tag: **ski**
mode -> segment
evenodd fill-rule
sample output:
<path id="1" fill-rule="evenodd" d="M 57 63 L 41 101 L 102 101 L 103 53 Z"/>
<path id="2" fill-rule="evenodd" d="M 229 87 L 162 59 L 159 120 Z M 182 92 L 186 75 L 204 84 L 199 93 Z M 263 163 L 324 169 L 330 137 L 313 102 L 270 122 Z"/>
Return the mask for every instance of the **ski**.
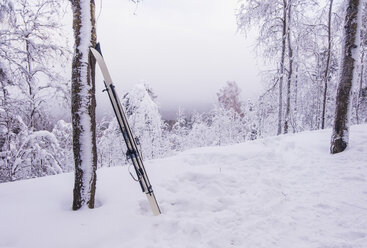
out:
<path id="1" fill-rule="evenodd" d="M 161 212 L 157 201 L 144 166 L 143 163 L 141 153 L 138 148 L 137 144 L 127 120 L 127 118 L 121 104 L 114 86 L 106 64 L 102 55 L 99 43 L 98 42 L 95 49 L 90 47 L 90 49 L 96 60 L 100 68 L 103 75 L 104 81 L 105 86 L 121 131 L 125 142 L 127 147 L 127 151 L 126 156 L 131 160 L 135 170 L 137 176 L 137 180 L 140 184 L 142 190 L 146 195 L 150 206 L 152 210 L 154 215 L 158 215 L 162 213 Z"/>

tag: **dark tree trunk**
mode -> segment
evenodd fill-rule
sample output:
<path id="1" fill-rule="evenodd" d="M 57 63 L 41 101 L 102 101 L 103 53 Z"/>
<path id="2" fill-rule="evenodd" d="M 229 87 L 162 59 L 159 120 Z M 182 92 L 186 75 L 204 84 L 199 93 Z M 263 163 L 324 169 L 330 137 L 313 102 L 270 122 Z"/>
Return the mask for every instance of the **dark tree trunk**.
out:
<path id="1" fill-rule="evenodd" d="M 295 64 L 295 71 L 294 88 L 294 107 L 293 109 L 295 121 L 294 122 L 294 132 L 298 132 L 298 96 L 298 81 L 299 69 L 298 58 L 299 60 L 298 51 L 298 46 L 296 54 L 297 58 Z"/>
<path id="2" fill-rule="evenodd" d="M 328 17 L 328 44 L 327 57 L 326 66 L 324 74 L 324 85 L 323 100 L 321 124 L 321 129 L 324 129 L 325 127 L 326 104 L 327 94 L 328 85 L 329 75 L 330 60 L 331 54 L 331 18 L 332 10 L 333 0 L 330 0 L 329 10 Z"/>
<path id="3" fill-rule="evenodd" d="M 96 42 L 95 17 L 95 9 L 94 0 L 91 0 L 86 3 L 82 4 L 80 0 L 72 0 L 73 18 L 73 24 L 75 43 L 75 50 L 72 65 L 72 114 L 73 136 L 73 146 L 75 169 L 75 181 L 73 193 L 73 210 L 76 210 L 86 205 L 90 208 L 94 208 L 96 184 L 97 155 L 96 148 L 96 134 L 95 109 L 96 105 L 95 94 L 95 61 L 89 50 L 90 46 L 95 46 Z"/>
<path id="4" fill-rule="evenodd" d="M 344 40 L 342 58 L 342 65 L 336 100 L 336 109 L 330 150 L 332 154 L 338 153 L 344 151 L 348 145 L 349 139 L 349 121 L 351 101 L 351 94 L 353 79 L 355 68 L 355 59 L 353 54 L 358 52 L 357 51 L 359 44 L 356 44 L 356 40 L 358 27 L 358 15 L 360 0 L 349 0 L 348 3 L 344 27 Z"/>

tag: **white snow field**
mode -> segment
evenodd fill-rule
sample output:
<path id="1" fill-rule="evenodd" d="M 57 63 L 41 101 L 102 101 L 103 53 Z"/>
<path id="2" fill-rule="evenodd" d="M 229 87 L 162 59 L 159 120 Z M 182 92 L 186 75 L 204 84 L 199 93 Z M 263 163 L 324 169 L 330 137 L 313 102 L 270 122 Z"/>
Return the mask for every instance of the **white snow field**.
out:
<path id="1" fill-rule="evenodd" d="M 0 184 L 0 248 L 92 248 L 96 247 L 117 248 L 186 248 L 190 247 L 209 248 L 243 247 L 250 248 L 367 248 L 367 125 L 352 126 L 349 147 L 345 152 L 335 155 L 329 155 L 331 130 L 300 133 L 268 138 L 225 147 L 208 147 L 186 151 L 174 157 L 146 162 L 147 170 L 163 214 L 156 217 L 152 216 L 147 201 L 138 184 L 131 179 L 126 166 L 98 170 L 97 192 L 98 206 L 93 210 L 71 211 L 73 174 L 66 174 L 10 183 Z"/>

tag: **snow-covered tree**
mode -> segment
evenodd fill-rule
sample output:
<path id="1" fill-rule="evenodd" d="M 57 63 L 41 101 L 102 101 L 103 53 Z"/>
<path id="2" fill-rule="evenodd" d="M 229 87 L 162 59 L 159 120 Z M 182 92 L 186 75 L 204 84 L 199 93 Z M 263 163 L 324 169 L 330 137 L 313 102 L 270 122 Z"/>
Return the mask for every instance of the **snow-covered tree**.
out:
<path id="1" fill-rule="evenodd" d="M 250 0 L 241 0 L 239 9 L 237 13 L 237 21 L 240 30 L 246 32 L 253 27 L 257 27 L 257 47 L 264 52 L 264 58 L 276 63 L 275 68 L 269 71 L 272 75 L 269 79 L 269 89 L 265 92 L 267 96 L 273 95 L 268 91 L 278 91 L 278 119 L 278 129 L 277 133 L 304 130 L 330 126 L 332 114 L 334 108 L 333 99 L 335 91 L 335 79 L 338 67 L 339 53 L 336 49 L 339 44 L 340 29 L 342 25 L 338 18 L 343 8 L 339 7 L 341 1 L 335 0 L 331 1 L 297 0 L 260 1 Z M 273 106 L 275 102 L 272 96 Z"/>
<path id="2" fill-rule="evenodd" d="M 72 127 L 71 123 L 68 123 L 63 120 L 59 120 L 55 125 L 52 131 L 52 133 L 56 138 L 58 140 L 59 146 L 59 150 L 56 155 L 56 159 L 57 158 L 59 162 L 63 172 L 69 172 L 74 170 L 73 161 L 73 154 L 72 133 Z"/>
<path id="3" fill-rule="evenodd" d="M 188 123 L 188 118 L 186 115 L 185 111 L 181 108 L 180 107 L 177 113 L 177 117 L 170 131 L 169 140 L 171 145 L 171 149 L 175 151 L 182 151 L 188 148 L 187 140 L 190 129 Z"/>
<path id="4" fill-rule="evenodd" d="M 6 108 L 0 108 L 0 132 L 1 136 L 0 145 L 0 152 L 1 156 L 0 167 L 0 181 L 4 182 L 11 181 L 22 178 L 16 175 L 18 169 L 14 168 L 14 164 L 17 158 L 18 149 L 20 148 L 25 138 L 28 134 L 27 126 L 24 123 L 20 116 L 15 114 L 11 111 L 5 107 Z"/>
<path id="5" fill-rule="evenodd" d="M 62 1 L 48 0 L 43 0 L 33 1 L 27 0 L 11 1 L 3 1 L 1 12 L 9 13 L 3 20 L 0 29 L 0 62 L 7 64 L 8 74 L 11 79 L 12 85 L 17 91 L 17 98 L 22 100 L 23 119 L 31 129 L 38 130 L 51 127 L 45 112 L 46 108 L 46 102 L 51 100 L 54 102 L 56 97 L 68 97 L 67 82 L 69 81 L 63 76 L 62 67 L 67 60 L 69 53 L 62 30 L 61 17 Z"/>
<path id="6" fill-rule="evenodd" d="M 213 113 L 212 122 L 210 127 L 214 130 L 215 145 L 225 145 L 237 143 L 245 141 L 246 135 L 246 131 L 244 127 L 243 118 L 232 108 L 227 110 L 220 107 L 215 107 L 212 113 Z"/>
<path id="7" fill-rule="evenodd" d="M 257 101 L 258 108 L 257 111 L 258 133 L 258 137 L 264 137 L 278 134 L 275 129 L 273 124 L 277 122 L 278 114 L 277 116 L 278 110 L 278 105 L 274 104 L 277 100 L 278 95 L 275 89 L 276 89 L 279 78 L 276 76 L 271 77 L 268 73 L 266 73 L 263 80 L 267 82 L 271 82 L 272 86 L 268 89 L 261 95 Z"/>
<path id="8" fill-rule="evenodd" d="M 359 33 L 358 33 L 360 25 L 361 25 L 362 5 L 359 0 L 349 0 L 347 4 L 344 27 L 344 36 L 341 71 L 340 76 L 336 100 L 336 109 L 333 130 L 331 140 L 331 145 L 330 150 L 332 154 L 338 153 L 344 151 L 348 145 L 349 141 L 349 129 L 351 113 L 351 100 L 352 102 L 351 94 L 353 82 L 356 80 L 356 62 L 359 58 L 359 49 L 360 45 L 358 41 Z"/>
<path id="9" fill-rule="evenodd" d="M 185 129 L 188 131 L 188 135 L 184 136 L 186 137 L 185 143 L 187 147 L 188 148 L 208 146 L 212 146 L 216 144 L 217 140 L 216 135 L 214 128 L 211 127 L 212 119 L 213 116 L 208 114 L 209 113 L 194 113 L 191 118 L 190 123 L 191 129 L 189 130 Z"/>
<path id="10" fill-rule="evenodd" d="M 45 113 L 46 101 L 52 97 L 55 102 L 55 95 L 65 95 L 66 91 L 65 87 L 66 81 L 56 68 L 56 64 L 66 60 L 67 50 L 63 44 L 64 40 L 61 35 L 60 12 L 61 2 L 41 0 L 37 1 L 30 1 L 22 0 L 18 1 L 6 0 L 0 0 L 0 7 L 0 109 L 0 151 L 1 155 L 0 164 L 0 181 L 10 181 L 40 176 L 56 174 L 62 172 L 59 159 L 60 149 L 58 142 L 54 135 L 46 131 L 34 131 L 47 128 L 51 130 L 50 120 Z"/>
<path id="11" fill-rule="evenodd" d="M 144 84 L 137 84 L 122 98 L 122 103 L 125 107 L 129 123 L 135 136 L 139 142 L 142 148 L 142 153 L 145 158 L 154 158 L 162 156 L 163 152 L 161 148 L 163 122 L 157 105 L 154 101 L 155 96 L 151 87 Z"/>
<path id="12" fill-rule="evenodd" d="M 250 100 L 246 101 L 248 102 L 243 106 L 244 119 L 243 122 L 245 126 L 246 134 L 246 140 L 254 140 L 258 138 L 258 128 L 259 130 L 258 124 L 259 126 L 258 119 L 258 113 L 257 106 Z"/>
<path id="13" fill-rule="evenodd" d="M 218 106 L 226 110 L 230 110 L 231 109 L 238 114 L 240 115 L 244 114 L 242 112 L 241 106 L 242 104 L 240 100 L 240 95 L 241 91 L 235 81 L 227 81 L 225 86 L 221 88 L 217 94 Z"/>
<path id="14" fill-rule="evenodd" d="M 327 48 L 325 54 L 326 52 L 326 62 L 325 69 L 323 75 L 324 86 L 323 93 L 322 113 L 321 120 L 321 129 L 324 129 L 325 125 L 326 106 L 327 100 L 327 95 L 328 83 L 330 78 L 329 76 L 330 72 L 331 56 L 332 50 L 331 52 L 332 46 L 332 37 L 331 30 L 332 18 L 332 14 L 333 0 L 329 0 L 329 6 L 327 24 Z"/>
<path id="15" fill-rule="evenodd" d="M 25 179 L 23 178 L 37 177 L 62 173 L 61 165 L 58 160 L 56 156 L 60 149 L 58 142 L 55 136 L 51 133 L 47 131 L 37 131 L 29 134 L 20 136 L 22 138 L 20 145 L 17 149 L 17 153 L 15 155 L 16 159 L 13 164 L 12 173 L 16 179 L 20 178 Z"/>
<path id="16" fill-rule="evenodd" d="M 236 143 L 244 141 L 246 136 L 246 132 L 244 122 L 243 104 L 240 99 L 240 90 L 238 86 L 235 82 L 227 82 L 225 86 L 221 88 L 217 94 L 217 102 L 212 113 L 212 118 L 211 127 L 214 131 L 214 134 L 216 138 L 216 145 L 222 145 Z"/>
<path id="17" fill-rule="evenodd" d="M 127 149 L 119 126 L 115 117 L 113 118 L 104 117 L 97 125 L 97 142 L 98 164 L 99 167 L 109 167 L 114 166 L 121 165 L 126 163 L 126 153 Z"/>
<path id="18" fill-rule="evenodd" d="M 257 38 L 258 46 L 263 49 L 265 57 L 276 57 L 279 61 L 279 79 L 277 82 L 279 91 L 278 94 L 278 127 L 277 135 L 281 134 L 282 128 L 283 90 L 283 83 L 285 76 L 286 41 L 287 39 L 287 24 L 288 20 L 287 16 L 288 0 L 268 0 L 264 1 L 250 0 L 241 0 L 239 10 L 237 14 L 237 21 L 239 29 L 245 32 L 256 24 L 260 27 L 259 34 Z"/>
<path id="19" fill-rule="evenodd" d="M 60 161 L 59 161 L 61 147 L 60 149 L 59 143 L 54 134 L 47 131 L 30 131 L 19 115 L 13 115 L 0 119 L 5 121 L 0 123 L 0 133 L 2 138 L 0 144 L 0 182 L 12 181 L 17 180 L 42 176 L 58 174 L 63 172 Z M 0 109 L 0 116 L 8 114 Z"/>
<path id="20" fill-rule="evenodd" d="M 77 210 L 86 205 L 90 208 L 94 208 L 95 200 L 97 159 L 96 142 L 96 133 L 95 110 L 96 105 L 95 92 L 95 61 L 90 51 L 90 47 L 94 47 L 96 43 L 95 14 L 95 7 L 94 0 L 71 0 L 73 15 L 73 24 L 75 44 L 75 48 L 72 66 L 72 115 L 73 137 L 73 147 L 75 170 L 75 179 L 72 210 Z"/>

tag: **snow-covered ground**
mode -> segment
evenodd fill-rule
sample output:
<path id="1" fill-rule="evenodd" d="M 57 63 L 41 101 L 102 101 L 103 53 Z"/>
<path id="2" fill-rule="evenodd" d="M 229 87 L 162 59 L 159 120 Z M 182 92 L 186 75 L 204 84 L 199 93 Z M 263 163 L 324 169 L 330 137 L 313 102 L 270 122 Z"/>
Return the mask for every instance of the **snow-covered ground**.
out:
<path id="1" fill-rule="evenodd" d="M 0 248 L 34 248 L 133 247 L 170 248 L 181 247 L 220 248 L 233 247 L 256 248 L 367 248 L 367 125 L 352 126 L 349 150 L 337 155 L 329 155 L 329 145 L 331 130 L 310 132 L 274 137 L 231 146 L 203 148 L 187 151 L 174 157 L 146 162 L 147 170 L 163 213 L 157 217 L 152 216 L 146 200 L 138 184 L 131 179 L 126 167 L 105 168 L 98 171 L 97 191 L 98 207 L 93 210 L 85 209 L 75 212 L 71 210 L 73 174 L 66 174 L 10 183 L 0 184 Z"/>

